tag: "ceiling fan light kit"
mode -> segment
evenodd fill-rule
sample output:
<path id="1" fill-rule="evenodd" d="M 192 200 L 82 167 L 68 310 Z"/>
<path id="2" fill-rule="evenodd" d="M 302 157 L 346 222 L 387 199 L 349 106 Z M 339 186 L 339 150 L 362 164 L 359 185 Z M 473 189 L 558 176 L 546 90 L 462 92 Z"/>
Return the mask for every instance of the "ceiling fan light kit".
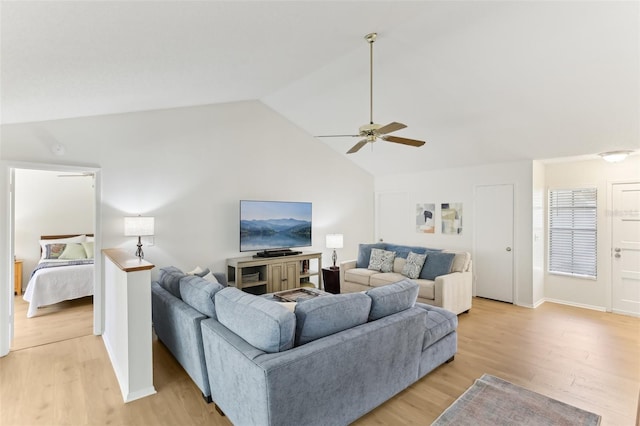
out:
<path id="1" fill-rule="evenodd" d="M 373 122 L 373 44 L 377 37 L 377 33 L 368 33 L 364 38 L 370 45 L 370 123 L 359 127 L 358 135 L 325 135 L 316 137 L 359 137 L 364 138 L 355 144 L 346 154 L 355 153 L 368 143 L 372 143 L 379 139 L 388 142 L 397 143 L 410 146 L 419 147 L 426 143 L 420 140 L 404 138 L 395 136 L 388 136 L 387 134 L 407 127 L 406 125 L 398 122 L 392 122 L 384 126 Z"/>

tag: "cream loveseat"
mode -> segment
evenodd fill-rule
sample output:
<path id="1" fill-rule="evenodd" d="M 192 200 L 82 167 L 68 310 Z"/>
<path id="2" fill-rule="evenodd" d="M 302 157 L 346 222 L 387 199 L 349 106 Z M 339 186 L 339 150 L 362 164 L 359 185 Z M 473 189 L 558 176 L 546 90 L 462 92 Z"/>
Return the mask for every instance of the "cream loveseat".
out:
<path id="1" fill-rule="evenodd" d="M 469 311 L 472 303 L 472 265 L 470 253 L 462 251 L 440 250 L 413 246 L 399 245 L 387 243 L 377 243 L 373 244 L 360 244 L 359 248 L 358 259 L 342 262 L 340 266 L 341 293 L 347 293 L 364 291 L 396 282 L 408 278 L 401 273 L 405 270 L 407 258 L 411 252 L 422 255 L 426 254 L 426 259 L 417 278 L 409 278 L 419 285 L 418 302 L 424 303 L 444 308 L 456 314 Z M 375 269 L 377 265 L 370 265 L 372 249 L 377 249 L 393 253 L 393 266 L 391 271 L 387 272 Z"/>

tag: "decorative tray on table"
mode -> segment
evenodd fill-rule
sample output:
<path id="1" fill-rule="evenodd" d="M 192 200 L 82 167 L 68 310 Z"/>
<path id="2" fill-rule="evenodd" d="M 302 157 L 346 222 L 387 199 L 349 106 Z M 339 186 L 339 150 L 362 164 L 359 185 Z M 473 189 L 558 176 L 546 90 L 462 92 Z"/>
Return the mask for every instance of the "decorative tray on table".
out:
<path id="1" fill-rule="evenodd" d="M 298 288 L 274 293 L 273 296 L 280 301 L 285 302 L 301 302 L 305 300 L 311 299 L 324 294 L 321 292 L 306 288 Z"/>

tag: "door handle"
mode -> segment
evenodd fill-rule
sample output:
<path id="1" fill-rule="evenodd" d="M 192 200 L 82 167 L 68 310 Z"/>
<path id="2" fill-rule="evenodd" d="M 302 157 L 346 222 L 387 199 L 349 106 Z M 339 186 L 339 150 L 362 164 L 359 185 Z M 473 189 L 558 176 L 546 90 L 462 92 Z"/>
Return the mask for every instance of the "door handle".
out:
<path id="1" fill-rule="evenodd" d="M 619 253 L 615 253 L 614 257 L 617 258 L 621 258 L 621 254 Z"/>
<path id="2" fill-rule="evenodd" d="M 511 247 L 507 247 L 506 250 L 507 252 L 511 252 L 512 250 L 512 248 Z"/>
<path id="3" fill-rule="evenodd" d="M 618 253 L 622 250 L 621 249 L 616 247 L 615 249 L 614 247 L 614 251 Z"/>

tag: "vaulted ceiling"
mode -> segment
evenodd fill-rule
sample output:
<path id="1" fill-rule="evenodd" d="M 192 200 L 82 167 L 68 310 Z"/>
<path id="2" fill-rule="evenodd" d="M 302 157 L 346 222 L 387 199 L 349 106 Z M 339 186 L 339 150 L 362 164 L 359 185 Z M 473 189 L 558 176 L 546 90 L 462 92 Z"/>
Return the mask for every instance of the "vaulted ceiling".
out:
<path id="1" fill-rule="evenodd" d="M 252 2 L 238 1 L 120 1 L 116 2 L 70 1 L 1 1 L 0 104 L 3 124 L 259 99 L 311 135 L 357 133 L 358 127 L 369 122 L 369 46 L 362 36 L 375 30 L 379 35 L 374 47 L 374 121 L 383 124 L 396 120 L 409 126 L 393 135 L 426 140 L 426 146 L 415 148 L 384 142 L 374 143 L 348 158 L 375 175 L 519 160 L 594 155 L 607 150 L 640 148 L 640 7 L 637 1 L 410 1 L 317 1 Z M 360 139 L 347 137 L 318 140 L 343 154 Z"/>

